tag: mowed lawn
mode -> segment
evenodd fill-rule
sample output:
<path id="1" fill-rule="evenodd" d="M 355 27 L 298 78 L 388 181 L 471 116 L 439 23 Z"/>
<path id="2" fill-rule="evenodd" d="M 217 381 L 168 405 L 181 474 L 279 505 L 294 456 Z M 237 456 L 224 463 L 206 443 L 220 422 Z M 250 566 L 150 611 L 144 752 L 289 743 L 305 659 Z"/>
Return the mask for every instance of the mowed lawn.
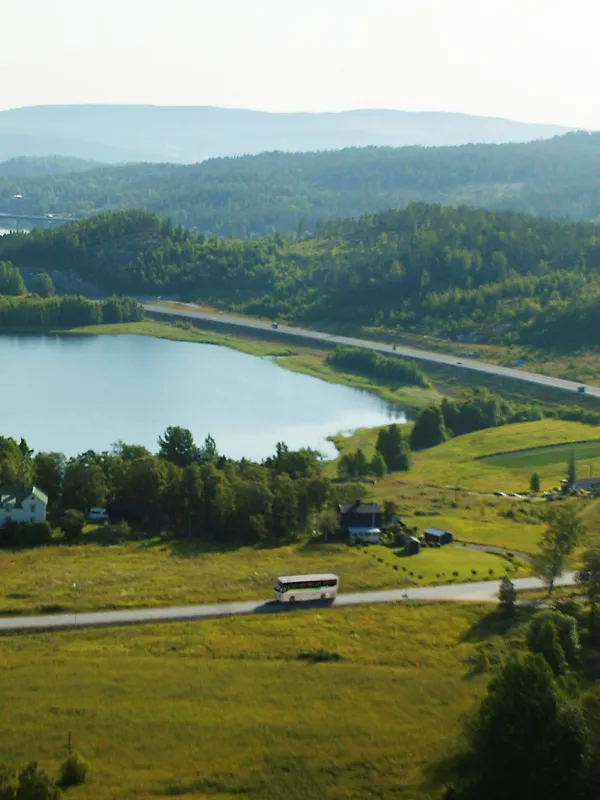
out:
<path id="1" fill-rule="evenodd" d="M 525 469 L 533 471 L 542 469 L 550 465 L 556 469 L 557 474 L 564 470 L 572 454 L 576 460 L 580 476 L 587 476 L 591 470 L 594 475 L 594 469 L 600 469 L 600 437 L 599 439 L 586 442 L 578 442 L 525 449 L 486 457 L 482 459 L 484 463 L 516 470 L 521 470 Z"/>
<path id="2" fill-rule="evenodd" d="M 473 605 L 399 605 L 319 611 L 310 610 L 278 615 L 129 628 L 6 637 L 1 640 L 0 665 L 4 700 L 0 717 L 2 759 L 15 767 L 34 758 L 54 776 L 66 752 L 68 735 L 93 768 L 90 782 L 68 793 L 76 800 L 145 799 L 178 795 L 200 798 L 279 800 L 380 797 L 426 800 L 439 795 L 423 785 L 425 769 L 450 748 L 462 721 L 484 689 L 490 674 L 474 674 L 472 661 L 481 642 L 501 653 L 507 642 L 487 632 L 484 622 L 491 609 Z M 340 660 L 315 663 L 302 657 L 321 651 Z"/>
<path id="3" fill-rule="evenodd" d="M 245 548 L 229 552 L 200 552 L 184 545 L 152 542 L 103 547 L 96 545 L 60 546 L 9 552 L 0 550 L 0 614 L 46 613 L 223 602 L 246 599 L 271 600 L 274 581 L 278 575 L 333 572 L 340 577 L 340 592 L 353 592 L 446 582 L 439 574 L 457 571 L 464 580 L 471 578 L 473 568 L 482 576 L 497 568 L 498 558 L 484 553 L 469 553 L 451 548 L 427 549 L 411 561 L 411 569 L 401 570 L 405 563 L 384 546 L 357 548 L 342 544 L 303 544 L 270 549 Z"/>

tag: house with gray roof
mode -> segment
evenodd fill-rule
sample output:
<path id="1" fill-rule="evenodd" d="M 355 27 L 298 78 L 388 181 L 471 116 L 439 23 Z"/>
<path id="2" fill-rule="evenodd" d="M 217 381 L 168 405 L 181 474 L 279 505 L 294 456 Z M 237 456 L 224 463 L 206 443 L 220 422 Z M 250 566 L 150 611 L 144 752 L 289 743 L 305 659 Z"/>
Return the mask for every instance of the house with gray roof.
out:
<path id="1" fill-rule="evenodd" d="M 44 522 L 46 518 L 48 496 L 35 486 L 24 488 L 0 487 L 0 529 L 8 522 L 28 523 L 33 522 Z"/>

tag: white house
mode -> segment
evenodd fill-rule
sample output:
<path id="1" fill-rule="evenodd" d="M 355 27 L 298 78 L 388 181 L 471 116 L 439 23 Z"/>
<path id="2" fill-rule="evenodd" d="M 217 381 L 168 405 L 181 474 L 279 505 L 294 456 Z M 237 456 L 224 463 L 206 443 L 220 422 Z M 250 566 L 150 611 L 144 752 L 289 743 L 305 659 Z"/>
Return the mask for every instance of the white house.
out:
<path id="1" fill-rule="evenodd" d="M 46 514 L 48 498 L 43 492 L 34 486 L 19 489 L 4 487 L 0 487 L 0 528 L 10 521 L 23 523 L 38 522 L 46 521 Z"/>

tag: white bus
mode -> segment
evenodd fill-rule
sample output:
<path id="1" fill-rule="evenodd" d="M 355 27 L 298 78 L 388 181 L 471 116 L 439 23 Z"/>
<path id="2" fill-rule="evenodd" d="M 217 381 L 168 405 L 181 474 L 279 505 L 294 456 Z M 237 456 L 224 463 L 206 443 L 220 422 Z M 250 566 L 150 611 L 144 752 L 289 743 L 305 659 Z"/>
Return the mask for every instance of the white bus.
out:
<path id="1" fill-rule="evenodd" d="M 292 602 L 304 600 L 319 600 L 332 599 L 336 597 L 339 582 L 337 576 L 333 574 L 311 574 L 307 575 L 283 576 L 278 578 L 274 588 L 275 601 L 284 602 Z"/>

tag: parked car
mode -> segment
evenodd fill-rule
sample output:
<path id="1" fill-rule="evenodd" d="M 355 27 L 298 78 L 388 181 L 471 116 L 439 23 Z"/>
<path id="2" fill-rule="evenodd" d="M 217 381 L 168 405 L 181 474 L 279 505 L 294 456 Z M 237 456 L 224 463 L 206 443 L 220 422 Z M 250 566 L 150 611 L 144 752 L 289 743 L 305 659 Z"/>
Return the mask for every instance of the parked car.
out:
<path id="1" fill-rule="evenodd" d="M 577 390 L 580 393 L 584 393 L 586 392 L 586 388 L 585 385 L 580 385 Z"/>
<path id="2" fill-rule="evenodd" d="M 276 322 L 272 322 L 272 328 L 274 329 L 278 329 L 278 323 Z"/>
<path id="3" fill-rule="evenodd" d="M 108 514 L 105 508 L 101 507 L 92 507 L 89 512 L 88 517 L 89 520 L 102 521 L 108 520 L 109 518 Z"/>
<path id="4" fill-rule="evenodd" d="M 502 497 L 506 497 L 509 496 L 505 493 L 501 491 L 496 491 L 492 493 L 495 496 Z"/>
<path id="5" fill-rule="evenodd" d="M 512 492 L 514 493 L 509 493 L 509 497 L 520 499 L 523 499 L 523 496 L 517 493 L 516 493 Z"/>

